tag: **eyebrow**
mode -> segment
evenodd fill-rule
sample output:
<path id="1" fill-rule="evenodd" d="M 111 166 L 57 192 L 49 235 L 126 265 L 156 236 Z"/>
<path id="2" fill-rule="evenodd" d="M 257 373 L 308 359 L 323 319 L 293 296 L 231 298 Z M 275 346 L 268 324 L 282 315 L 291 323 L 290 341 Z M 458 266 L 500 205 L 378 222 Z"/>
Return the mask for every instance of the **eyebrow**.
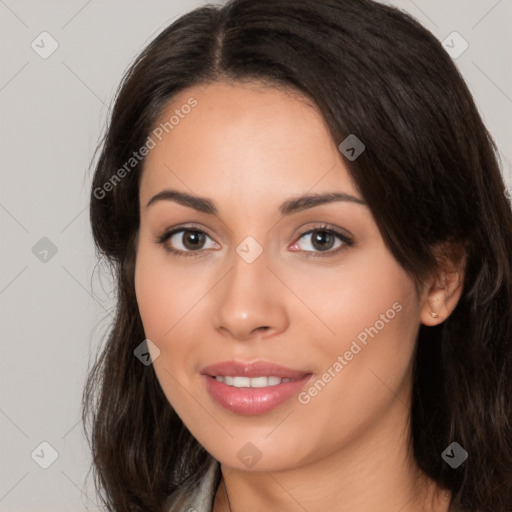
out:
<path id="1" fill-rule="evenodd" d="M 297 197 L 288 199 L 280 205 L 279 211 L 282 216 L 286 215 L 324 204 L 340 201 L 363 205 L 367 205 L 364 201 L 347 193 L 339 192 L 334 193 L 314 194 L 307 194 Z M 218 215 L 218 210 L 212 200 L 207 198 L 192 195 L 175 190 L 166 189 L 160 192 L 151 198 L 147 204 L 146 208 L 160 201 L 173 201 L 185 206 L 207 214 Z"/>

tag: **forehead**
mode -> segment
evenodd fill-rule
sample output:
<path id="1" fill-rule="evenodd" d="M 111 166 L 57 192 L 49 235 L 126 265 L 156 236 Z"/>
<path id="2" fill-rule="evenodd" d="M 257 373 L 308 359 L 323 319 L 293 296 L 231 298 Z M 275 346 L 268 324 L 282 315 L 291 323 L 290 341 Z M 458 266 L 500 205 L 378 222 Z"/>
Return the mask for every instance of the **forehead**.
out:
<path id="1" fill-rule="evenodd" d="M 291 194 L 303 194 L 317 186 L 324 190 L 331 187 L 350 193 L 357 192 L 319 110 L 309 99 L 297 93 L 255 83 L 240 84 L 217 82 L 212 84 L 202 84 L 189 88 L 173 98 L 156 124 L 160 129 L 160 140 L 153 136 L 156 145 L 146 157 L 141 185 L 142 202 L 166 187 L 177 188 L 200 195 L 216 196 L 220 201 L 235 197 L 245 201 L 246 206 L 256 202 L 278 200 Z"/>

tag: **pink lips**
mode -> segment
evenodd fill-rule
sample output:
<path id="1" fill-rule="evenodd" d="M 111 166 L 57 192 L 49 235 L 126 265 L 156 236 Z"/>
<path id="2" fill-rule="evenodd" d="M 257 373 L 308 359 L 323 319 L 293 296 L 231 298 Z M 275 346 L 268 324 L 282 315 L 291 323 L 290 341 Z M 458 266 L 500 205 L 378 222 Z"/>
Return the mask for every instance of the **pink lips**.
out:
<path id="1" fill-rule="evenodd" d="M 246 363 L 234 361 L 226 361 L 203 368 L 201 372 L 210 395 L 223 407 L 235 413 L 245 415 L 256 415 L 265 413 L 277 407 L 299 392 L 311 376 L 312 372 L 290 369 L 270 362 L 262 361 L 251 363 Z M 250 387 L 235 387 L 215 379 L 216 376 L 246 377 L 250 378 L 263 377 L 278 377 L 282 379 L 291 379 L 290 381 L 274 385 L 256 388 Z"/>

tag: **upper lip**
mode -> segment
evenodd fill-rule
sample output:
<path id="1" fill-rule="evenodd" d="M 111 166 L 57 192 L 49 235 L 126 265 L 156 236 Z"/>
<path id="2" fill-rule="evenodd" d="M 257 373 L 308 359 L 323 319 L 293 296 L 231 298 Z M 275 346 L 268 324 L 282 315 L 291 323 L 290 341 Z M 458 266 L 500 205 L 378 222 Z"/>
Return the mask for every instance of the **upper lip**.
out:
<path id="1" fill-rule="evenodd" d="M 268 361 L 242 362 L 243 361 L 225 361 L 202 368 L 200 374 L 208 375 L 213 377 L 218 376 L 241 376 L 248 377 L 273 376 L 282 378 L 297 379 L 312 373 L 308 371 L 291 369 Z"/>

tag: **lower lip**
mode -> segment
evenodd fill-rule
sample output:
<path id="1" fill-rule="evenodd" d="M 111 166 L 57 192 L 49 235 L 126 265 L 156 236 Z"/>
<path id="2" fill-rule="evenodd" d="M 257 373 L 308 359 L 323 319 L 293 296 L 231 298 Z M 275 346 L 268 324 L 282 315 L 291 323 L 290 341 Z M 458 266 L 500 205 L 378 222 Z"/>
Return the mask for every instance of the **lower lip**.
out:
<path id="1" fill-rule="evenodd" d="M 245 415 L 254 415 L 263 414 L 277 407 L 288 400 L 293 396 L 297 394 L 310 378 L 312 374 L 308 374 L 300 379 L 276 385 L 259 388 L 237 388 L 218 381 L 213 377 L 206 375 L 201 376 L 206 380 L 207 388 L 211 396 L 223 407 L 235 413 Z"/>

